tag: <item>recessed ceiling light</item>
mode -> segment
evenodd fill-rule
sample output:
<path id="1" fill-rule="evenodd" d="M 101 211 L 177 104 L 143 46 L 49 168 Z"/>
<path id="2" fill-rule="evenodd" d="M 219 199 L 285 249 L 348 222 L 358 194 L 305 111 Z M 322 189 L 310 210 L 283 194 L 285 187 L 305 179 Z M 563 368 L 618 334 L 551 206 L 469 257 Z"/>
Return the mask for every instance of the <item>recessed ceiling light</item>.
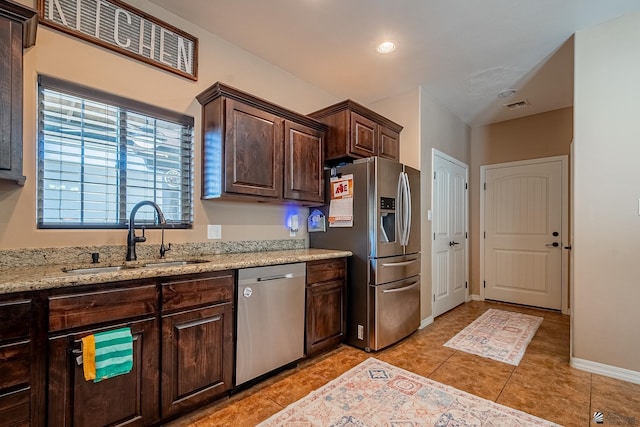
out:
<path id="1" fill-rule="evenodd" d="M 395 50 L 396 46 L 395 42 L 388 40 L 390 41 L 385 41 L 378 45 L 377 50 L 380 53 L 386 54 L 391 52 Z"/>
<path id="2" fill-rule="evenodd" d="M 499 93 L 498 92 L 498 97 L 503 98 L 507 98 L 513 96 L 518 91 L 515 89 L 508 89 L 504 90 Z"/>

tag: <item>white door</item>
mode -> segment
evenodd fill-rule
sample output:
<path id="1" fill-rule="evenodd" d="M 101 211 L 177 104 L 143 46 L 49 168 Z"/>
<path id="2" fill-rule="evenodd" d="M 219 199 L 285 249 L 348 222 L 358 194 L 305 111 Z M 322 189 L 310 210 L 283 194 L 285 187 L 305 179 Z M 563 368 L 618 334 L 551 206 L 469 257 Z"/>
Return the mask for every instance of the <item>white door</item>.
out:
<path id="1" fill-rule="evenodd" d="M 467 166 L 441 153 L 434 151 L 433 163 L 434 177 L 433 185 L 432 228 L 433 234 L 432 257 L 433 317 L 437 316 L 463 303 L 467 293 Z"/>
<path id="2" fill-rule="evenodd" d="M 484 242 L 485 299 L 489 299 L 554 309 L 562 309 L 562 258 L 563 218 L 562 213 L 563 199 L 563 160 L 558 159 L 546 161 L 520 162 L 516 165 L 508 166 L 495 165 L 486 168 L 484 178 L 485 185 Z"/>

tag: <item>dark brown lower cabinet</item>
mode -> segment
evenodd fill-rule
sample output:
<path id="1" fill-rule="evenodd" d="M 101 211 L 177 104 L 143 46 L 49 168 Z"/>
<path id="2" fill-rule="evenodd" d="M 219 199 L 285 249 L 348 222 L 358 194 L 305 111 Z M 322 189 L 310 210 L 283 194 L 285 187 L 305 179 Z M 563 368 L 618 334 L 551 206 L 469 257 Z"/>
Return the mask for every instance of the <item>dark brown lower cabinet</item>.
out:
<path id="1" fill-rule="evenodd" d="M 161 414 L 163 418 L 176 415 L 225 394 L 232 387 L 234 344 L 234 311 L 233 307 L 235 276 L 233 271 L 216 272 L 169 279 L 161 282 L 162 322 L 162 373 Z"/>
<path id="2" fill-rule="evenodd" d="M 162 417 L 173 416 L 225 392 L 230 389 L 232 382 L 232 375 L 233 339 L 233 308 L 231 302 L 210 307 L 164 316 L 162 320 L 163 349 L 162 360 Z"/>
<path id="3" fill-rule="evenodd" d="M 346 324 L 346 258 L 307 262 L 306 313 L 306 352 L 307 356 L 324 351 L 336 346 L 344 340 Z"/>
<path id="4" fill-rule="evenodd" d="M 84 330 L 66 335 L 51 337 L 49 343 L 48 426 L 105 426 L 109 425 L 128 426 L 143 426 L 151 424 L 159 419 L 158 401 L 159 385 L 158 327 L 156 318 L 152 318 Z M 121 327 L 130 327 L 133 335 L 133 368 L 131 372 L 95 383 L 84 379 L 83 368 L 76 360 L 80 354 L 81 338 L 88 335 Z"/>
<path id="5" fill-rule="evenodd" d="M 0 420 L 2 420 L 2 425 L 11 426 L 28 426 L 32 425 L 30 421 L 30 387 L 24 387 L 24 388 L 0 394 Z"/>
<path id="6" fill-rule="evenodd" d="M 34 305 L 30 295 L 26 295 L 0 299 L 0 426 L 19 426 L 40 425 L 42 413 L 35 402 L 40 389 L 38 384 L 39 378 L 38 374 L 41 358 L 36 355 L 34 344 Z"/>

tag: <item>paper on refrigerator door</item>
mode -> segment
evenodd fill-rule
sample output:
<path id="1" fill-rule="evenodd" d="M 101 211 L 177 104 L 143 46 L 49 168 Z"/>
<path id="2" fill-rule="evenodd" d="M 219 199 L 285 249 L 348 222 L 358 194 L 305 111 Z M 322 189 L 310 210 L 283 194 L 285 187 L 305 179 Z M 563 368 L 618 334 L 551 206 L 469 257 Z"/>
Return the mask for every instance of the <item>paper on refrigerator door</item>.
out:
<path id="1" fill-rule="evenodd" d="M 331 191 L 332 191 L 329 209 L 329 227 L 353 227 L 353 174 L 343 176 L 331 178 Z"/>
<path id="2" fill-rule="evenodd" d="M 341 199 L 331 200 L 329 211 L 329 227 L 353 227 L 353 198 L 347 198 L 345 199 Z"/>

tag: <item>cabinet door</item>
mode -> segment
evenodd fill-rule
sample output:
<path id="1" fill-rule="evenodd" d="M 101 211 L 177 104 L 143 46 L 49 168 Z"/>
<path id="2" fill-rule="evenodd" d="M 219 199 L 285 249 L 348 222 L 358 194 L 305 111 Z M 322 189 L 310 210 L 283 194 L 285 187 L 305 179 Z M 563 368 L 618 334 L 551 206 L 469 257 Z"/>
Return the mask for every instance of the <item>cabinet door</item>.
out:
<path id="1" fill-rule="evenodd" d="M 378 125 L 378 156 L 398 161 L 399 159 L 399 140 L 400 136 L 398 132 L 396 132 L 386 126 Z"/>
<path id="2" fill-rule="evenodd" d="M 103 426 L 116 424 L 120 426 L 141 426 L 148 425 L 158 420 L 159 414 L 157 397 L 159 393 L 159 348 L 157 323 L 155 319 L 150 319 L 95 329 L 89 329 L 68 335 L 50 338 L 49 345 L 48 426 Z M 76 363 L 82 337 L 99 332 L 126 326 L 130 327 L 133 335 L 133 368 L 131 372 L 95 383 L 84 380 L 83 367 Z"/>
<path id="3" fill-rule="evenodd" d="M 368 157 L 377 155 L 377 123 L 352 111 L 350 114 L 350 150 L 352 155 L 363 157 Z"/>
<path id="4" fill-rule="evenodd" d="M 3 426 L 5 425 L 14 427 L 19 426 L 23 426 L 38 425 L 35 423 L 31 423 L 30 414 L 30 390 L 28 387 L 4 393 L 0 393 L 0 420 Z"/>
<path id="5" fill-rule="evenodd" d="M 288 199 L 316 202 L 324 202 L 323 146 L 323 133 L 300 124 L 285 121 L 285 160 L 284 197 Z"/>
<path id="6" fill-rule="evenodd" d="M 12 143 L 23 143 L 17 140 L 16 136 L 21 136 L 21 130 L 22 122 L 15 119 L 21 117 L 22 111 L 22 28 L 20 24 L 0 16 L 0 67 L 0 73 L 3 77 L 0 82 L 0 171 L 12 172 L 12 168 L 16 168 L 15 173 L 22 174 L 21 165 L 12 165 L 15 160 L 13 151 L 19 147 L 12 147 Z M 20 126 L 19 130 L 16 126 Z"/>
<path id="7" fill-rule="evenodd" d="M 345 287 L 344 280 L 334 281 L 314 284 L 307 287 L 307 311 L 306 354 L 309 355 L 334 346 L 343 341 L 345 330 Z"/>
<path id="8" fill-rule="evenodd" d="M 162 417 L 174 415 L 212 398 L 223 394 L 231 388 L 232 384 L 234 347 L 233 340 L 233 308 L 231 302 L 219 305 L 163 316 L 162 323 L 163 348 L 162 353 Z"/>
<path id="9" fill-rule="evenodd" d="M 282 194 L 283 119 L 272 114 L 233 100 L 226 99 L 225 149 L 225 192 L 279 198 Z"/>
<path id="10" fill-rule="evenodd" d="M 34 361 L 31 356 L 33 351 L 31 337 L 32 313 L 33 309 L 30 298 L 0 302 L 0 425 L 20 426 L 37 425 L 36 409 L 31 402 L 33 395 L 32 365 Z"/>

